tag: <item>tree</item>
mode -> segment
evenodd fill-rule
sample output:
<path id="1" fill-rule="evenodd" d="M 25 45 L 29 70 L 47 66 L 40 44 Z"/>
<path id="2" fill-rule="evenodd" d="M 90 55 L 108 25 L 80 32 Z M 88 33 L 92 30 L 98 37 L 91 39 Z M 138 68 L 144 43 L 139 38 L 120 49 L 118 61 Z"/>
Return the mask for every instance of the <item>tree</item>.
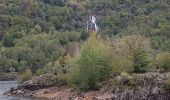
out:
<path id="1" fill-rule="evenodd" d="M 6 47 L 13 47 L 14 45 L 14 41 L 12 37 L 8 34 L 3 38 L 3 45 Z"/>
<path id="2" fill-rule="evenodd" d="M 64 6 L 65 4 L 65 0 L 42 0 L 43 2 L 51 5 L 60 6 Z"/>
<path id="3" fill-rule="evenodd" d="M 160 34 L 163 36 L 170 37 L 170 33 L 169 35 L 170 31 L 170 25 L 162 25 L 160 28 Z"/>
<path id="4" fill-rule="evenodd" d="M 146 70 L 146 68 L 150 61 L 149 61 L 147 53 L 144 51 L 139 51 L 133 54 L 134 57 L 133 58 L 133 64 L 134 72 L 136 73 L 141 72 L 145 72 Z"/>
<path id="5" fill-rule="evenodd" d="M 146 37 L 139 35 L 129 35 L 131 36 L 127 36 L 117 39 L 113 45 L 114 47 L 114 52 L 120 56 L 124 56 L 127 59 L 131 61 L 133 65 L 132 65 L 134 70 L 132 71 L 135 72 L 141 72 L 146 71 L 146 68 L 150 61 L 149 60 L 151 51 L 150 42 Z"/>
<path id="6" fill-rule="evenodd" d="M 168 52 L 162 52 L 158 54 L 157 54 L 156 58 L 156 62 L 155 60 L 157 68 L 162 69 L 165 71 L 169 71 L 170 69 L 170 53 Z"/>
<path id="7" fill-rule="evenodd" d="M 33 75 L 32 71 L 30 69 L 26 69 L 21 75 L 20 78 L 22 79 L 19 81 L 23 82 L 28 80 L 31 79 L 31 78 Z"/>
<path id="8" fill-rule="evenodd" d="M 80 67 L 79 68 L 79 72 L 75 74 L 77 74 L 78 75 L 73 77 L 77 77 L 78 80 L 74 80 L 73 84 L 74 84 L 80 89 L 94 89 L 98 88 L 98 84 L 100 80 L 101 80 L 107 76 L 109 75 L 110 70 L 109 63 L 110 65 L 110 60 L 109 56 L 110 50 L 106 43 L 99 37 L 98 37 L 93 33 L 92 33 L 88 40 L 85 43 L 82 47 L 81 51 L 80 56 L 78 59 L 77 63 L 78 63 Z"/>
<path id="9" fill-rule="evenodd" d="M 37 26 L 36 24 L 34 28 L 36 32 L 36 33 L 40 34 L 42 31 L 42 30 L 41 26 L 37 24 Z"/>

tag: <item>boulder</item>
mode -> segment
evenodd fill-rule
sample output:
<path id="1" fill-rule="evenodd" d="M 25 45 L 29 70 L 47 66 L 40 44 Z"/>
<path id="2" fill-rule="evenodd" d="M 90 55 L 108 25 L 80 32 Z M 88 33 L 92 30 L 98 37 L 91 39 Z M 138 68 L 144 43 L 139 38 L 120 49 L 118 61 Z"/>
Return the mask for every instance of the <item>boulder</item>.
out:
<path id="1" fill-rule="evenodd" d="M 18 79 L 17 74 L 3 74 L 5 75 L 0 75 L 0 81 L 14 81 Z"/>
<path id="2" fill-rule="evenodd" d="M 34 91 L 31 91 L 26 89 L 22 87 L 19 87 L 19 86 L 15 88 L 14 87 L 12 88 L 8 91 L 4 93 L 4 95 L 13 96 L 17 96 L 30 97 L 34 97 L 36 94 L 35 95 Z"/>
<path id="3" fill-rule="evenodd" d="M 55 85 L 57 81 L 57 79 L 55 75 L 51 74 L 44 74 L 46 75 L 42 75 L 34 77 L 29 80 L 24 82 L 22 85 L 23 86 L 36 85 L 50 85 L 48 86 L 53 85 Z"/>
<path id="4" fill-rule="evenodd" d="M 164 81 L 167 79 L 168 75 L 169 74 L 163 73 L 151 72 L 149 73 L 148 73 L 132 75 L 132 78 L 130 79 L 123 77 L 118 76 L 116 79 L 117 79 L 117 87 L 112 90 L 114 92 L 112 92 L 114 96 L 113 96 L 112 100 L 170 100 L 170 93 L 164 90 L 163 87 Z M 127 83 L 128 81 L 128 84 L 124 84 Z M 99 99 L 98 99 L 96 100 L 101 100 Z"/>
<path id="5" fill-rule="evenodd" d="M 60 85 L 62 83 L 58 81 L 55 75 L 51 74 L 44 74 L 46 75 L 42 75 L 34 77 L 20 85 L 14 88 L 14 87 L 12 88 L 8 91 L 4 93 L 4 95 L 15 96 L 26 96 L 30 97 L 35 96 L 35 90 L 36 90 L 49 87 L 56 85 Z M 46 93 L 49 91 L 46 91 L 48 90 L 44 91 Z"/>
<path id="6" fill-rule="evenodd" d="M 51 92 L 50 91 L 49 89 L 45 89 L 43 92 L 43 94 L 47 94 Z"/>
<path id="7" fill-rule="evenodd" d="M 150 73 L 138 74 L 136 74 L 128 76 L 117 76 L 114 80 L 115 84 L 109 86 L 109 89 L 105 87 L 104 88 L 97 91 L 84 91 L 86 92 L 80 91 L 72 90 L 68 87 L 64 87 L 60 86 L 62 84 L 56 78 L 56 76 L 50 74 L 42 75 L 38 77 L 35 77 L 30 80 L 25 82 L 20 86 L 16 88 L 11 88 L 11 90 L 5 93 L 6 95 L 19 96 L 35 96 L 36 92 L 35 90 L 43 88 L 49 86 L 57 85 L 58 87 L 56 88 L 52 88 L 54 87 L 44 89 L 43 94 L 57 93 L 53 96 L 55 97 L 51 97 L 52 100 L 100 100 L 170 100 L 170 92 L 166 91 L 163 87 L 164 83 L 165 80 L 169 77 L 167 73 L 163 73 L 151 72 Z"/>
<path id="8" fill-rule="evenodd" d="M 34 77 L 27 81 L 26 81 L 22 84 L 20 85 L 23 87 L 30 90 L 37 90 L 38 89 L 50 87 L 56 85 L 60 85 L 61 83 L 62 82 L 58 81 L 56 76 L 52 74 L 44 74 L 46 75 L 42 75 Z"/>

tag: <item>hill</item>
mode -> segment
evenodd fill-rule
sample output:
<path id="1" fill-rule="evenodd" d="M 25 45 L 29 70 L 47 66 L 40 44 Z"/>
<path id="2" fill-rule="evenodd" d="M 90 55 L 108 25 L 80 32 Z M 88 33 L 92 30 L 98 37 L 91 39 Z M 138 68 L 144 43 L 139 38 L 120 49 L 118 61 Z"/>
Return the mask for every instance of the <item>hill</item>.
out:
<path id="1" fill-rule="evenodd" d="M 2 74 L 12 72 L 18 72 L 23 82 L 29 79 L 34 75 L 40 75 L 50 73 L 57 75 L 64 83 L 68 83 L 76 85 L 79 89 L 96 89 L 101 81 L 111 76 L 112 77 L 123 72 L 132 73 L 140 73 L 158 70 L 163 71 L 170 71 L 170 52 L 170 0 L 0 0 L 0 73 Z M 96 16 L 99 28 L 99 32 L 96 34 L 86 31 L 86 22 L 89 18 L 90 14 Z"/>

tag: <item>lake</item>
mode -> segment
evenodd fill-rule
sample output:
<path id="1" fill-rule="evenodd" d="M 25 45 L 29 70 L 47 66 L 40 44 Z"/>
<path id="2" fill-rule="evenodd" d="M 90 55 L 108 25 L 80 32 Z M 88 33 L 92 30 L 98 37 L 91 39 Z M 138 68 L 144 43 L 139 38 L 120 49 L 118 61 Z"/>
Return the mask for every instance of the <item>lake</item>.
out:
<path id="1" fill-rule="evenodd" d="M 0 100 L 44 100 L 42 99 L 33 98 L 19 97 L 5 96 L 2 94 L 6 91 L 8 91 L 11 87 L 15 87 L 19 84 L 18 83 L 17 81 L 0 81 Z"/>

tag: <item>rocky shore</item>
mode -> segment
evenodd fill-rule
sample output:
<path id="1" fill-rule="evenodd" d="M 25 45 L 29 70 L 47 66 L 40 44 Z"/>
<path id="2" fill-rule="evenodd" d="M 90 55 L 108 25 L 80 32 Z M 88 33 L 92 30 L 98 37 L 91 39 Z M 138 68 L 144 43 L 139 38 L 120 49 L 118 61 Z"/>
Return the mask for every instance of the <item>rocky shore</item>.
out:
<path id="1" fill-rule="evenodd" d="M 0 75 L 0 81 L 16 81 L 18 79 L 17 74 L 3 74 L 5 75 Z"/>
<path id="2" fill-rule="evenodd" d="M 54 75 L 49 75 L 51 74 L 46 75 L 42 75 L 38 77 L 35 77 L 19 86 L 15 88 L 11 88 L 8 92 L 4 93 L 5 95 L 20 96 L 28 96 L 46 98 L 49 100 L 170 100 L 170 92 L 165 90 L 164 91 L 163 85 L 165 80 L 169 77 L 169 73 L 163 73 L 151 72 L 149 73 L 132 75 L 128 76 L 129 75 L 124 75 L 118 76 L 112 80 L 106 82 L 105 84 L 107 84 L 106 86 L 98 90 L 94 91 L 77 91 L 69 87 L 62 84 L 62 82 L 58 81 Z"/>

